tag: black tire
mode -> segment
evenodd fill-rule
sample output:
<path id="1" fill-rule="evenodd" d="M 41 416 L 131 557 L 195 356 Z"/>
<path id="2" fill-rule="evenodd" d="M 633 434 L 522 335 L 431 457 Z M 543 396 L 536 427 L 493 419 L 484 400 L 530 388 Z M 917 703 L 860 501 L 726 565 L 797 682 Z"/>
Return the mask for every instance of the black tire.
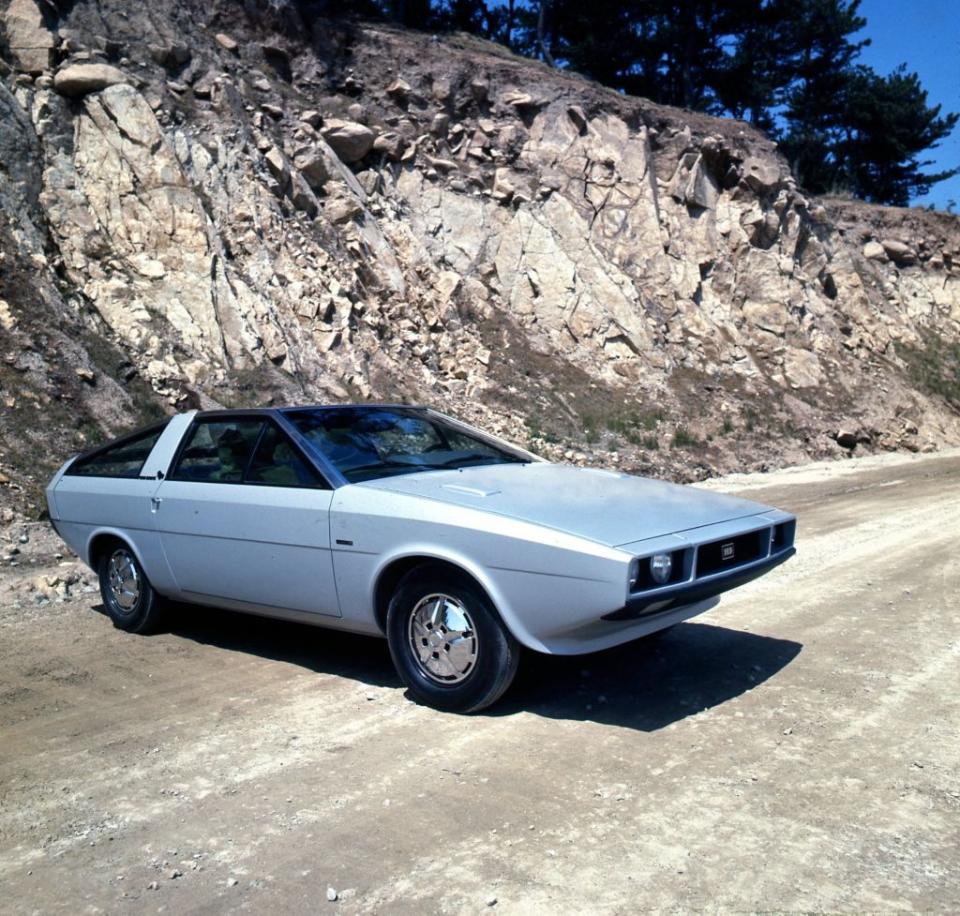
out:
<path id="1" fill-rule="evenodd" d="M 409 571 L 399 583 L 389 604 L 386 626 L 390 652 L 399 675 L 416 701 L 440 710 L 465 713 L 476 712 L 496 702 L 512 683 L 519 663 L 520 647 L 485 594 L 467 577 L 438 566 L 426 564 Z M 416 623 L 432 615 L 442 621 L 428 632 Z M 470 625 L 462 630 L 444 628 L 455 619 Z M 450 675 L 438 669 L 449 663 Z M 414 648 L 414 642 L 422 643 L 422 651 Z M 419 656 L 421 651 L 429 656 L 424 661 Z M 427 639 L 436 639 L 437 643 L 428 645 Z M 450 655 L 451 646 L 460 655 Z M 440 661 L 441 653 L 446 653 L 446 660 Z M 437 669 L 431 674 L 428 665 Z"/>
<path id="2" fill-rule="evenodd" d="M 108 615 L 116 627 L 128 632 L 142 634 L 153 632 L 160 627 L 162 615 L 161 599 L 150 583 L 132 549 L 122 541 L 117 540 L 110 543 L 101 553 L 98 564 L 99 581 L 102 600 Z M 124 574 L 128 588 L 121 588 L 116 581 L 117 574 Z"/>

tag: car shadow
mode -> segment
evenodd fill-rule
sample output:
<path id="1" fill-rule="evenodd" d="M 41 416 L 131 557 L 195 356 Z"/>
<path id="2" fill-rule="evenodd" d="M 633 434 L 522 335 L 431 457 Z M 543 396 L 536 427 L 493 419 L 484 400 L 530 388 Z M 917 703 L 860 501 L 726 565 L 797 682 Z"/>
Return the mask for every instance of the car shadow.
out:
<path id="1" fill-rule="evenodd" d="M 548 656 L 532 652 L 525 655 L 513 686 L 501 701 L 486 713 L 494 717 L 526 712 L 557 719 L 590 721 L 653 732 L 691 715 L 722 704 L 757 687 L 787 666 L 802 651 L 801 643 L 699 622 L 684 622 L 664 632 L 600 652 L 578 656 Z"/>
<path id="2" fill-rule="evenodd" d="M 525 651 L 515 683 L 497 704 L 479 715 L 502 718 L 525 712 L 550 718 L 589 721 L 652 732 L 688 716 L 719 705 L 752 690 L 787 666 L 802 651 L 801 643 L 700 622 L 684 622 L 665 632 L 600 652 L 578 656 L 550 656 Z M 312 671 L 337 675 L 380 687 L 400 687 L 385 640 L 217 609 L 175 604 L 170 607 L 167 632 L 198 643 L 294 664 Z"/>
<path id="3" fill-rule="evenodd" d="M 257 616 L 213 607 L 167 602 L 162 632 L 204 645 L 296 665 L 310 671 L 345 677 L 373 686 L 384 687 L 398 687 L 403 686 L 393 667 L 386 640 L 299 623 Z M 103 604 L 93 609 L 106 615 Z"/>

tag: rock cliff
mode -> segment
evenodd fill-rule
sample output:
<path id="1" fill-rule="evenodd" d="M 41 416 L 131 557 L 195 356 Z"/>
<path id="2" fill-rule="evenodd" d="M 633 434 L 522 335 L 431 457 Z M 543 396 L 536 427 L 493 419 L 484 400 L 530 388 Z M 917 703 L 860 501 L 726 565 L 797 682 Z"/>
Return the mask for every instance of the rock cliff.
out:
<path id="1" fill-rule="evenodd" d="M 653 106 L 462 37 L 438 38 L 365 23 L 320 20 L 308 28 L 284 2 L 174 2 L 12 0 L 4 6 L 0 74 L 0 501 L 35 512 L 38 483 L 66 454 L 176 407 L 370 399 L 428 402 L 556 457 L 689 478 L 877 449 L 930 449 L 960 442 L 960 221 L 955 216 L 804 197 L 772 142 L 742 123 Z"/>

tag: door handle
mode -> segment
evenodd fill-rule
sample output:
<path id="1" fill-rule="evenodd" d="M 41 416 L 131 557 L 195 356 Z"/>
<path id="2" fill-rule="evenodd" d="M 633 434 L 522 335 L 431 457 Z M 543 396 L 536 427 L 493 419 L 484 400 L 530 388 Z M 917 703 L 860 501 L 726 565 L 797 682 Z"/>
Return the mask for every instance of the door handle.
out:
<path id="1" fill-rule="evenodd" d="M 162 500 L 158 497 L 151 497 L 151 510 L 154 514 L 157 512 L 160 506 Z"/>

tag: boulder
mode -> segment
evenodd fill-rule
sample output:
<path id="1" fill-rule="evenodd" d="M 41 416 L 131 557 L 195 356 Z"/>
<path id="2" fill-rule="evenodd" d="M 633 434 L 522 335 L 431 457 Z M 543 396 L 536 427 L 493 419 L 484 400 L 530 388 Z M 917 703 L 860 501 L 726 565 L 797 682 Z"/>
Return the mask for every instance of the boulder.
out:
<path id="1" fill-rule="evenodd" d="M 290 179 L 290 173 L 289 166 L 282 152 L 277 147 L 272 147 L 265 155 L 265 160 L 269 170 L 282 189 L 286 189 Z"/>
<path id="2" fill-rule="evenodd" d="M 427 156 L 426 159 L 430 166 L 438 171 L 444 173 L 457 171 L 459 167 L 457 162 L 449 159 Z"/>
<path id="3" fill-rule="evenodd" d="M 178 44 L 169 44 L 165 45 L 153 45 L 149 47 L 150 54 L 154 61 L 168 70 L 174 70 L 186 66 L 191 60 L 192 52 L 186 45 Z"/>
<path id="4" fill-rule="evenodd" d="M 742 179 L 752 190 L 759 194 L 769 193 L 780 184 L 780 167 L 774 159 L 762 159 L 751 157 L 744 162 L 742 173 Z"/>
<path id="5" fill-rule="evenodd" d="M 871 240 L 864 245 L 862 251 L 864 257 L 870 260 L 887 261 L 887 254 L 883 246 L 877 241 Z"/>
<path id="6" fill-rule="evenodd" d="M 527 110 L 541 107 L 542 103 L 528 93 L 523 92 L 516 90 L 508 90 L 501 98 L 501 103 L 505 106 L 511 107 L 517 110 Z"/>
<path id="7" fill-rule="evenodd" d="M 824 380 L 824 375 L 821 364 L 816 354 L 811 351 L 790 347 L 784 355 L 784 376 L 792 388 L 797 389 L 820 387 Z"/>
<path id="8" fill-rule="evenodd" d="M 340 159 L 347 163 L 357 162 L 364 158 L 373 146 L 376 136 L 375 132 L 364 125 L 354 122 L 335 119 L 328 119 L 321 131 L 324 138 Z"/>
<path id="9" fill-rule="evenodd" d="M 231 53 L 238 53 L 239 45 L 237 41 L 224 33 L 217 33 L 214 38 L 218 45 L 225 50 Z"/>
<path id="10" fill-rule="evenodd" d="M 716 205 L 718 194 L 718 190 L 704 162 L 702 154 L 696 160 L 690 172 L 688 181 L 684 190 L 684 200 L 689 205 L 705 209 L 713 209 Z"/>
<path id="11" fill-rule="evenodd" d="M 386 93 L 399 102 L 403 102 L 409 97 L 412 92 L 412 86 L 401 78 L 397 78 L 386 88 Z"/>
<path id="12" fill-rule="evenodd" d="M 747 300 L 742 307 L 743 315 L 749 325 L 780 337 L 784 337 L 789 314 L 786 307 L 782 303 L 774 301 L 751 301 Z"/>
<path id="13" fill-rule="evenodd" d="M 312 188 L 319 188 L 331 178 L 331 172 L 329 164 L 322 151 L 313 144 L 299 149 L 294 154 L 293 163 Z"/>
<path id="14" fill-rule="evenodd" d="M 363 206 L 353 197 L 344 193 L 336 193 L 327 198 L 324 204 L 324 214 L 329 221 L 335 224 L 344 223 L 363 213 Z"/>
<path id="15" fill-rule="evenodd" d="M 373 148 L 374 152 L 382 154 L 392 161 L 399 161 L 403 154 L 407 146 L 407 142 L 403 137 L 396 133 L 392 132 L 388 132 L 377 137 L 373 144 Z"/>
<path id="16" fill-rule="evenodd" d="M 123 134 L 132 142 L 148 150 L 155 150 L 160 144 L 162 139 L 158 124 L 147 102 L 137 90 L 125 84 L 120 84 L 106 88 L 100 97 L 100 101 L 104 109 Z"/>
<path id="17" fill-rule="evenodd" d="M 507 201 L 514 195 L 516 188 L 512 180 L 512 171 L 508 168 L 502 167 L 495 170 L 494 182 L 492 190 L 492 196 L 496 199 L 502 201 Z"/>
<path id="18" fill-rule="evenodd" d="M 70 97 L 78 97 L 94 92 L 102 90 L 108 87 L 129 82 L 129 78 L 121 70 L 106 64 L 73 64 L 60 69 L 54 77 L 54 89 L 62 95 Z"/>
<path id="19" fill-rule="evenodd" d="M 483 79 L 474 79 L 470 84 L 470 91 L 473 98 L 477 103 L 483 103 L 488 99 L 489 91 L 489 83 Z"/>
<path id="20" fill-rule="evenodd" d="M 880 244 L 888 257 L 898 265 L 904 265 L 916 263 L 916 253 L 908 244 L 896 239 L 882 239 Z"/>
<path id="21" fill-rule="evenodd" d="M 34 0 L 11 0 L 4 16 L 4 25 L 7 44 L 18 69 L 31 74 L 39 74 L 50 67 L 55 41 L 53 34 L 46 27 L 40 9 Z"/>

